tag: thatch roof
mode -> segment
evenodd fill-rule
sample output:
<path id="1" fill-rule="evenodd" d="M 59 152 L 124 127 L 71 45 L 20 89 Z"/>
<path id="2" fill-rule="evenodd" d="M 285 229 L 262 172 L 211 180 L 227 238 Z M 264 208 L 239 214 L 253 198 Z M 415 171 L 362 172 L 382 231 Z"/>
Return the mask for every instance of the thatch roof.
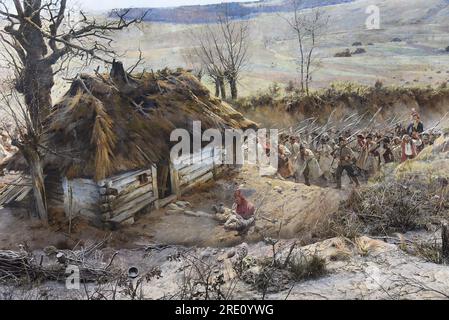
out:
<path id="1" fill-rule="evenodd" d="M 214 128 L 224 129 L 229 128 L 247 129 L 256 127 L 255 123 L 246 119 L 229 105 L 214 97 L 210 93 L 194 76 L 184 70 L 173 72 L 166 70 L 155 73 L 134 74 L 132 77 L 124 73 L 122 65 L 117 63 L 110 75 L 82 75 L 76 80 L 60 102 L 56 104 L 45 126 L 44 144 L 47 150 L 44 162 L 45 169 L 57 169 L 63 174 L 71 178 L 78 177 L 94 178 L 98 180 L 124 171 L 136 169 L 163 162 L 167 163 L 171 146 L 170 136 L 173 129 L 182 128 L 192 131 L 192 121 L 201 121 L 203 130 Z M 20 155 L 16 155 L 8 164 L 8 168 L 14 170 L 24 170 L 24 161 Z"/>

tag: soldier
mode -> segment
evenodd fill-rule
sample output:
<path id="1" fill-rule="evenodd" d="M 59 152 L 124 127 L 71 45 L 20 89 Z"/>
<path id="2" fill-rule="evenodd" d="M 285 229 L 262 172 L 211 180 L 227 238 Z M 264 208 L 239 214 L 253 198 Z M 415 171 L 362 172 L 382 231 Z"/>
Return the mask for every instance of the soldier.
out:
<path id="1" fill-rule="evenodd" d="M 329 138 L 327 135 L 323 135 L 321 139 L 321 143 L 319 145 L 317 149 L 317 156 L 319 165 L 323 174 L 322 173 L 322 178 L 327 181 L 329 181 L 332 177 L 332 166 L 334 162 L 333 160 L 332 153 L 332 147 L 329 143 Z"/>
<path id="2" fill-rule="evenodd" d="M 296 162 L 296 168 L 295 179 L 297 183 L 301 174 L 304 177 L 306 186 L 310 186 L 310 178 L 316 179 L 322 175 L 318 162 L 315 157 L 315 156 L 311 150 L 307 149 L 302 145 L 300 148 L 300 153 L 298 158 Z"/>
<path id="3" fill-rule="evenodd" d="M 402 155 L 401 162 L 405 162 L 406 160 L 413 159 L 417 156 L 418 152 L 417 149 L 422 143 L 418 136 L 416 132 L 413 136 L 413 138 L 408 135 L 404 135 L 402 141 Z"/>
<path id="4" fill-rule="evenodd" d="M 358 188 L 360 185 L 356 175 L 353 167 L 353 163 L 354 155 L 352 151 L 347 145 L 347 140 L 343 137 L 339 137 L 339 148 L 335 151 L 339 162 L 336 172 L 337 189 L 341 189 L 342 187 L 341 181 L 343 172 L 346 171 L 349 177 L 356 185 Z"/>
<path id="5" fill-rule="evenodd" d="M 424 131 L 424 126 L 420 119 L 420 118 L 419 114 L 415 112 L 415 113 L 412 114 L 412 124 L 411 122 L 407 129 L 407 134 L 410 136 L 412 136 L 415 132 L 419 134 L 422 134 Z"/>
<path id="6" fill-rule="evenodd" d="M 391 141 L 390 138 L 386 137 L 385 137 L 382 142 L 382 147 L 380 152 L 381 154 L 381 158 L 385 164 L 391 163 L 394 162 L 394 157 L 391 145 Z"/>
<path id="7" fill-rule="evenodd" d="M 393 160 L 398 163 L 401 162 L 402 155 L 401 138 L 397 137 L 394 137 L 393 140 L 393 145 L 391 150 L 393 153 Z"/>
<path id="8" fill-rule="evenodd" d="M 431 138 L 429 133 L 423 133 L 422 136 L 421 141 L 422 139 L 422 144 L 417 148 L 419 153 L 427 147 L 431 145 Z"/>
<path id="9" fill-rule="evenodd" d="M 367 176 L 374 174 L 378 171 L 379 163 L 379 158 L 380 156 L 377 150 L 380 145 L 373 141 L 373 137 L 370 133 L 366 138 L 365 144 L 359 157 L 357 160 L 357 167 Z"/>

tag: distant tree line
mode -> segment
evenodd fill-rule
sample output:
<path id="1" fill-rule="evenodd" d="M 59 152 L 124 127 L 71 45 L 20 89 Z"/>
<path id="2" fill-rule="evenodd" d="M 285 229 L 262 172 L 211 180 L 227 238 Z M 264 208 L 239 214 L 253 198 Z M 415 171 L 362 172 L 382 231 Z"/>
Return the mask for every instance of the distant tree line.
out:
<path id="1" fill-rule="evenodd" d="M 234 20 L 248 19 L 253 16 L 265 13 L 271 13 L 292 12 L 292 7 L 288 0 L 274 4 L 270 4 L 270 2 L 260 1 L 256 1 L 248 3 L 241 3 L 235 2 L 198 6 L 185 6 L 173 8 L 157 8 L 151 9 L 151 14 L 145 17 L 145 21 L 185 24 L 215 23 L 217 14 L 223 11 L 226 7 L 230 14 L 230 17 Z M 351 2 L 355 0 L 302 0 L 300 4 L 300 9 L 313 8 Z M 147 9 L 143 8 L 131 8 L 127 15 L 128 19 L 139 18 Z M 116 12 L 111 12 L 111 17 L 115 16 Z"/>

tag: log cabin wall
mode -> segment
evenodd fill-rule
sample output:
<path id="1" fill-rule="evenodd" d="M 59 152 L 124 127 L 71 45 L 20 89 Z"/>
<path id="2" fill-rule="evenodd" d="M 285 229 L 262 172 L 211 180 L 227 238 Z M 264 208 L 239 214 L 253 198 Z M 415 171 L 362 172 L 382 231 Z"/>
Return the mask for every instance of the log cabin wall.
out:
<path id="1" fill-rule="evenodd" d="M 70 180 L 66 178 L 62 178 L 62 183 L 64 195 L 64 210 L 66 215 L 70 220 L 77 216 L 82 216 L 88 219 L 88 220 L 97 224 L 101 222 L 98 216 L 100 196 L 98 185 L 92 179 L 76 179 Z"/>
<path id="2" fill-rule="evenodd" d="M 216 178 L 222 167 L 221 160 L 224 159 L 224 150 L 220 148 L 205 147 L 199 152 L 183 157 L 181 157 L 172 162 L 171 167 L 171 171 L 172 187 L 176 194 L 179 196 L 197 186 L 200 184 Z"/>
<path id="3" fill-rule="evenodd" d="M 47 171 L 45 178 L 45 189 L 46 191 L 48 208 L 58 210 L 64 210 L 64 191 L 63 187 L 62 178 L 58 171 Z"/>
<path id="4" fill-rule="evenodd" d="M 100 195 L 99 204 L 100 204 L 101 220 L 105 223 L 117 224 L 128 223 L 133 223 L 135 214 L 145 208 L 153 204 L 157 207 L 158 194 L 157 187 L 157 174 L 156 167 L 153 168 L 128 172 L 98 182 L 98 186 Z"/>

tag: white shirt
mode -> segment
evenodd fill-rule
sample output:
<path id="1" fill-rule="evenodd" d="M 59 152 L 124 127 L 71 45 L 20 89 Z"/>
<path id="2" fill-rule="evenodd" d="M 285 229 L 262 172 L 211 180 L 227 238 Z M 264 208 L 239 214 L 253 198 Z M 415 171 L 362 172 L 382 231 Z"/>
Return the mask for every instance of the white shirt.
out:
<path id="1" fill-rule="evenodd" d="M 405 144 L 405 155 L 407 156 L 411 156 L 413 155 L 412 146 L 412 142 L 409 142 Z"/>

